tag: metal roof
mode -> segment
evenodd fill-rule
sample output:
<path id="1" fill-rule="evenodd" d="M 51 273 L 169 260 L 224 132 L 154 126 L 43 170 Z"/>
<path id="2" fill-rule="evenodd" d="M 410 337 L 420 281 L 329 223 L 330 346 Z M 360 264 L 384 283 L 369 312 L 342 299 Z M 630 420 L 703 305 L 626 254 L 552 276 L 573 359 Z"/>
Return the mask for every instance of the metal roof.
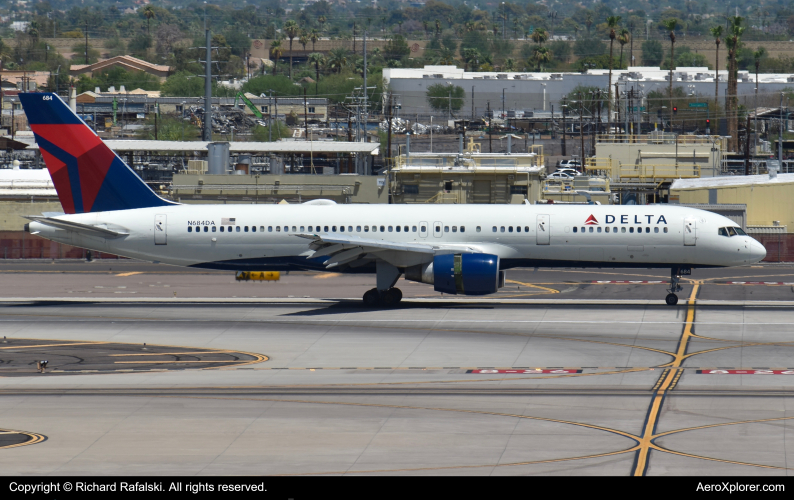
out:
<path id="1" fill-rule="evenodd" d="M 230 153 L 305 153 L 309 152 L 320 153 L 364 153 L 374 155 L 379 155 L 380 143 L 327 141 L 275 141 L 273 142 L 230 142 Z M 105 140 L 105 144 L 115 151 L 206 151 L 208 143 L 203 141 L 164 141 L 142 140 Z"/>

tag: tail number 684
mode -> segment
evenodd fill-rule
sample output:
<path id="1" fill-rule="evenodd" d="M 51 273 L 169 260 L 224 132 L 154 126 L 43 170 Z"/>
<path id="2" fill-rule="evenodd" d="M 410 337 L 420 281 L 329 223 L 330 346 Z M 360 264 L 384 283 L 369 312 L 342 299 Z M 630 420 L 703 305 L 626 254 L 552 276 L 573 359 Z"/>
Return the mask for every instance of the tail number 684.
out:
<path id="1" fill-rule="evenodd" d="M 45 95 L 42 97 L 44 101 L 50 101 L 52 100 L 52 96 L 48 95 Z"/>

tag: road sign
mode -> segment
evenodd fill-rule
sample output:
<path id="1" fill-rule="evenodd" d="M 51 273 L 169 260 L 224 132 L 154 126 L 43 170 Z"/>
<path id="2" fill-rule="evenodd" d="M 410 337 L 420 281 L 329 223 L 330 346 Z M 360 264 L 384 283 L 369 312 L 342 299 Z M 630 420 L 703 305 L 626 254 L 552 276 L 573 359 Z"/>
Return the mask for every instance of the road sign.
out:
<path id="1" fill-rule="evenodd" d="M 630 111 L 635 112 L 639 111 L 638 110 L 642 112 L 646 111 L 646 107 L 643 106 L 638 108 L 638 107 L 635 106 L 630 108 Z"/>
<path id="2" fill-rule="evenodd" d="M 691 108 L 706 108 L 708 107 L 708 103 L 704 103 L 697 102 L 693 103 L 689 103 L 688 106 Z"/>

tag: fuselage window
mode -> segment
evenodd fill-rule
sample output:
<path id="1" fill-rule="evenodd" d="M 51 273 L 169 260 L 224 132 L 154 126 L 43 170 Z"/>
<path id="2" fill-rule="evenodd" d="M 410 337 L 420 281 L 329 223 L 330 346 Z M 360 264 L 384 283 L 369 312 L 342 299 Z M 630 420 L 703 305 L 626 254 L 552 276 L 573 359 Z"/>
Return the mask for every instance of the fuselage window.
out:
<path id="1" fill-rule="evenodd" d="M 597 227 L 597 233 L 601 233 L 602 232 L 602 228 L 601 227 Z"/>
<path id="2" fill-rule="evenodd" d="M 476 226 L 476 232 L 481 232 L 481 226 Z"/>
<path id="3" fill-rule="evenodd" d="M 516 231 L 520 233 L 521 232 L 521 228 L 522 227 L 518 226 L 516 227 Z"/>
<path id="4" fill-rule="evenodd" d="M 212 232 L 216 232 L 216 226 L 212 226 Z"/>
<path id="5" fill-rule="evenodd" d="M 460 232 L 462 233 L 465 232 L 465 226 L 461 226 L 460 228 Z"/>
<path id="6" fill-rule="evenodd" d="M 377 232 L 377 226 L 375 226 L 373 225 L 371 229 L 372 229 L 372 232 Z"/>
<path id="7" fill-rule="evenodd" d="M 493 225 L 492 232 L 497 232 L 497 228 L 498 227 L 494 226 Z"/>
<path id="8" fill-rule="evenodd" d="M 395 227 L 396 231 L 396 232 L 400 232 L 401 230 L 401 226 L 397 226 Z"/>
<path id="9" fill-rule="evenodd" d="M 403 228 L 404 232 L 409 232 L 409 226 L 405 225 L 407 226 L 403 226 L 405 227 Z M 416 227 L 414 225 L 414 232 L 416 231 Z"/>
<path id="10" fill-rule="evenodd" d="M 348 232 L 353 232 L 353 228 L 352 226 L 348 226 Z"/>
<path id="11" fill-rule="evenodd" d="M 369 226 L 364 226 L 364 232 L 369 232 Z"/>
<path id="12" fill-rule="evenodd" d="M 441 226 L 435 226 L 435 232 L 441 232 Z"/>
<path id="13" fill-rule="evenodd" d="M 289 226 L 284 226 L 284 232 L 288 232 L 289 230 Z"/>
<path id="14" fill-rule="evenodd" d="M 645 230 L 646 233 L 650 233 L 650 227 L 646 227 Z"/>
<path id="15" fill-rule="evenodd" d="M 659 233 L 659 229 L 658 226 L 656 227 L 654 227 L 654 233 Z"/>
<path id="16" fill-rule="evenodd" d="M 292 232 L 297 232 L 297 228 L 296 226 L 292 226 Z"/>
<path id="17" fill-rule="evenodd" d="M 223 232 L 224 232 L 224 226 L 220 226 L 220 231 Z"/>
<path id="18" fill-rule="evenodd" d="M 589 232 L 592 233 L 594 232 L 594 229 L 591 225 L 589 228 Z"/>
<path id="19" fill-rule="evenodd" d="M 345 226 L 340 226 L 340 232 L 344 232 L 345 230 Z"/>
<path id="20" fill-rule="evenodd" d="M 605 232 L 608 233 L 610 232 L 610 227 L 605 227 Z"/>
<path id="21" fill-rule="evenodd" d="M 244 232 L 248 232 L 249 230 L 249 226 L 245 226 L 244 228 Z"/>
<path id="22" fill-rule="evenodd" d="M 385 226 L 380 226 L 380 232 L 385 232 Z"/>
<path id="23" fill-rule="evenodd" d="M 666 227 L 664 227 L 663 231 L 664 233 L 668 233 L 668 228 Z"/>
<path id="24" fill-rule="evenodd" d="M 272 226 L 268 226 L 268 232 L 272 232 L 273 231 L 273 227 Z"/>
<path id="25" fill-rule="evenodd" d="M 529 231 L 529 226 L 525 226 L 524 229 L 524 231 L 528 233 Z"/>
<path id="26" fill-rule="evenodd" d="M 303 232 L 305 231 L 305 226 L 300 226 L 300 231 Z M 255 230 L 255 227 L 254 228 Z"/>
<path id="27" fill-rule="evenodd" d="M 457 226 L 452 226 L 452 230 L 453 234 L 455 232 L 457 232 Z"/>
<path id="28" fill-rule="evenodd" d="M 356 226 L 356 231 L 359 232 L 361 231 L 361 226 Z"/>
<path id="29" fill-rule="evenodd" d="M 388 226 L 388 230 L 389 232 L 393 232 L 393 226 Z"/>
<path id="30" fill-rule="evenodd" d="M 204 232 L 208 232 L 209 231 L 209 227 L 208 226 L 204 226 Z"/>
<path id="31" fill-rule="evenodd" d="M 188 232 L 192 232 L 192 226 L 188 226 Z"/>
<path id="32" fill-rule="evenodd" d="M 236 232 L 241 232 L 241 228 L 240 226 L 236 226 Z"/>
<path id="33" fill-rule="evenodd" d="M 449 226 L 445 226 L 444 228 L 444 232 L 449 232 L 450 230 Z"/>
<path id="34" fill-rule="evenodd" d="M 629 230 L 630 233 L 634 233 L 634 227 L 630 227 Z"/>
<path id="35" fill-rule="evenodd" d="M 621 227 L 621 233 L 626 233 L 626 229 L 625 227 Z"/>
<path id="36" fill-rule="evenodd" d="M 505 226 L 501 226 L 500 228 L 500 232 L 504 233 L 506 229 Z"/>
<path id="37" fill-rule="evenodd" d="M 324 232 L 329 232 L 329 226 L 324 226 Z"/>
<path id="38" fill-rule="evenodd" d="M 332 232 L 336 232 L 337 230 L 337 226 L 332 226 Z"/>
<path id="39" fill-rule="evenodd" d="M 265 231 L 264 226 L 260 226 L 260 232 L 264 232 Z"/>
<path id="40" fill-rule="evenodd" d="M 256 226 L 251 226 L 251 228 L 252 232 L 256 232 Z"/>
<path id="41" fill-rule="evenodd" d="M 578 232 L 578 227 L 573 226 L 575 227 L 573 227 L 573 232 L 576 233 Z"/>
<path id="42" fill-rule="evenodd" d="M 513 231 L 513 226 L 509 226 L 508 228 L 508 232 L 512 233 Z"/>
<path id="43" fill-rule="evenodd" d="M 228 226 L 227 230 L 228 232 L 232 232 L 233 231 L 232 226 Z"/>
<path id="44" fill-rule="evenodd" d="M 586 232 L 586 228 L 585 227 L 581 227 L 581 232 L 584 233 Z"/>

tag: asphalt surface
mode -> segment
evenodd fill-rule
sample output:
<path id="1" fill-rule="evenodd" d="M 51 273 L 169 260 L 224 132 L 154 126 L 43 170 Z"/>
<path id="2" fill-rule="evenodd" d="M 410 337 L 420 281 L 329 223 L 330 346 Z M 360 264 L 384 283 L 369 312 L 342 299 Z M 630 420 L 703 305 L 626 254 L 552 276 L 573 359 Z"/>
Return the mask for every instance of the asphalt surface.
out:
<path id="1" fill-rule="evenodd" d="M 0 360 L 51 357 L 46 373 L 19 374 L 32 368 L 28 361 L 0 364 L 0 429 L 0 453 L 0 467 L 6 474 L 383 474 L 528 475 L 532 474 L 653 475 L 787 475 L 794 452 L 785 440 L 794 402 L 794 266 L 780 265 L 697 271 L 683 283 L 679 306 L 665 306 L 665 270 L 567 269 L 508 271 L 508 287 L 495 296 L 470 298 L 441 296 L 425 285 L 399 283 L 407 299 L 398 308 L 366 310 L 356 299 L 374 284 L 372 276 L 341 276 L 328 273 L 289 273 L 276 283 L 236 283 L 231 273 L 206 273 L 132 262 L 54 263 L 27 261 L 0 264 L 0 334 Z M 117 359 L 153 354 L 158 369 L 115 363 Z M 83 368 L 80 358 L 102 370 L 67 374 L 56 366 Z M 185 368 L 179 360 L 205 361 Z"/>

